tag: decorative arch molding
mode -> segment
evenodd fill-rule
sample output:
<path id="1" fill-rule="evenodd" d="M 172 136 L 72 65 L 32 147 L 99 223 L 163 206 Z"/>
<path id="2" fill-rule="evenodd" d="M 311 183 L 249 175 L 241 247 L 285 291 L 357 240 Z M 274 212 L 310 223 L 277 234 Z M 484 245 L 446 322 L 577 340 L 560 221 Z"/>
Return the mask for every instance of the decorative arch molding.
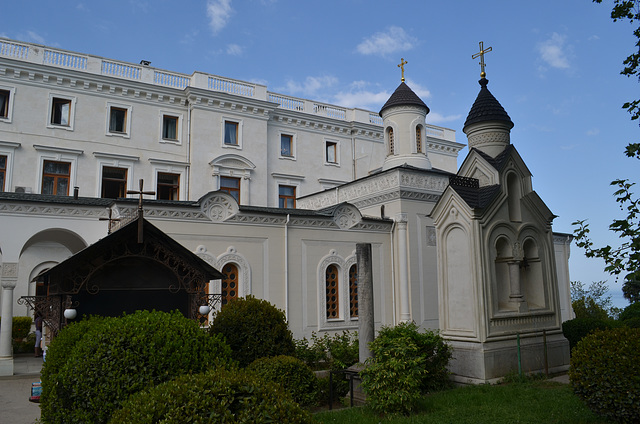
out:
<path id="1" fill-rule="evenodd" d="M 232 196 L 225 192 L 217 191 L 215 192 L 211 192 L 202 197 L 199 201 L 202 213 L 212 221 L 217 222 L 222 222 L 237 214 L 239 210 L 238 204 Z"/>
<path id="2" fill-rule="evenodd" d="M 209 252 L 205 246 L 199 244 L 194 253 L 202 259 L 218 270 L 222 270 L 226 264 L 231 263 L 237 265 L 239 273 L 239 291 L 244 298 L 252 293 L 251 274 L 251 270 L 249 262 L 244 255 L 240 254 L 234 246 L 229 246 L 225 252 L 216 257 Z"/>
<path id="3" fill-rule="evenodd" d="M 30 247 L 39 242 L 55 242 L 65 247 L 73 254 L 74 254 L 87 247 L 88 243 L 79 235 L 75 232 L 71 230 L 63 228 L 50 228 L 39 232 L 31 236 L 22 247 L 20 254 L 21 255 Z"/>
<path id="4" fill-rule="evenodd" d="M 398 144 L 397 136 L 399 132 L 398 129 L 398 124 L 394 121 L 389 119 L 384 122 L 384 139 L 386 148 L 387 156 L 392 156 L 397 154 L 398 149 L 397 142 Z M 393 144 L 390 138 L 390 133 L 393 134 Z"/>
<path id="5" fill-rule="evenodd" d="M 335 210 L 333 215 L 333 219 L 335 223 L 339 228 L 344 229 L 349 229 L 358 224 L 362 221 L 362 215 L 358 209 L 354 206 L 350 204 L 346 204 L 339 205 Z"/>
<path id="6" fill-rule="evenodd" d="M 412 153 L 418 153 L 427 154 L 426 149 L 426 133 L 425 116 L 421 115 L 412 120 L 410 125 L 411 131 L 410 130 L 411 137 Z M 418 127 L 420 130 L 421 138 L 420 143 L 418 143 L 417 137 L 417 131 Z M 418 144 L 421 146 L 421 150 L 418 150 Z"/>
<path id="7" fill-rule="evenodd" d="M 36 279 L 39 274 L 46 271 L 59 263 L 55 261 L 45 261 L 40 263 L 33 267 L 29 274 L 28 281 L 28 295 L 33 296 L 37 295 L 36 290 L 36 286 L 37 284 Z"/>
<path id="8" fill-rule="evenodd" d="M 349 294 L 348 290 L 349 278 L 349 270 L 350 266 L 356 263 L 355 249 L 346 259 L 339 255 L 335 249 L 331 249 L 328 254 L 320 259 L 317 269 L 318 308 L 320 328 L 326 330 L 335 330 L 357 328 L 357 318 L 351 318 L 349 311 Z M 331 265 L 336 265 L 339 278 L 339 318 L 329 320 L 326 316 L 326 275 L 325 277 L 326 269 Z"/>
<path id="9" fill-rule="evenodd" d="M 238 154 L 226 154 L 217 157 L 208 163 L 213 167 L 213 175 L 226 175 L 225 172 L 232 172 L 228 175 L 233 175 L 233 170 L 240 176 L 248 175 L 257 167 L 254 163 L 248 159 Z"/>

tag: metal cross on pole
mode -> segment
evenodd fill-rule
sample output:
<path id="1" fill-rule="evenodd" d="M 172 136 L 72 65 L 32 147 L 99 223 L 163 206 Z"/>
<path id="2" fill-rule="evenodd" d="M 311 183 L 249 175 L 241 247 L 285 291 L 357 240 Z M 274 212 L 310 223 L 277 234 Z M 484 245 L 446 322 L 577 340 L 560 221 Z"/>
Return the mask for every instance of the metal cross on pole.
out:
<path id="1" fill-rule="evenodd" d="M 405 66 L 408 62 L 409 61 L 405 61 L 404 58 L 401 58 L 401 63 L 397 65 L 397 66 L 401 68 L 401 82 L 403 82 L 405 81 L 404 72 L 404 64 Z"/>
<path id="2" fill-rule="evenodd" d="M 139 183 L 139 191 L 132 190 L 128 190 L 127 194 L 139 194 L 138 213 L 138 243 L 143 243 L 143 195 L 155 195 L 155 191 L 143 191 L 143 184 L 144 180 L 140 178 Z"/>
<path id="3" fill-rule="evenodd" d="M 484 55 L 489 52 L 492 51 L 492 47 L 487 47 L 489 48 L 484 49 L 482 40 L 479 44 L 480 51 L 477 53 L 472 55 L 472 59 L 476 59 L 476 58 L 480 57 L 480 61 L 479 63 L 481 67 L 481 78 L 486 78 L 485 68 Z"/>
<path id="4" fill-rule="evenodd" d="M 120 218 L 112 218 L 112 215 L 113 211 L 111 208 L 107 208 L 108 212 L 108 218 L 102 217 L 99 218 L 100 221 L 108 221 L 108 234 L 111 234 L 112 228 L 112 224 L 116 222 L 120 221 Z"/>

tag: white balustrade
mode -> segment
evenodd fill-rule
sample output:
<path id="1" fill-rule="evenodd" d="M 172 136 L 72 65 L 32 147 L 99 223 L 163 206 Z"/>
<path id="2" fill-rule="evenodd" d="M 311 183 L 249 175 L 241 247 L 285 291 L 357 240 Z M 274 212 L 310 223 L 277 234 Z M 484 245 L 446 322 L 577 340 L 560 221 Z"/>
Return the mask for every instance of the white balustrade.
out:
<path id="1" fill-rule="evenodd" d="M 268 96 L 268 100 L 272 102 L 278 103 L 280 107 L 287 109 L 300 111 L 304 111 L 304 101 L 296 98 L 285 96 L 279 94 L 269 93 Z"/>
<path id="2" fill-rule="evenodd" d="M 383 120 L 379 115 L 374 113 L 370 113 L 369 116 L 369 122 L 372 124 L 379 125 L 383 125 Z"/>
<path id="3" fill-rule="evenodd" d="M 142 68 L 138 66 L 134 66 L 129 64 L 115 62 L 111 61 L 103 60 L 101 69 L 103 75 L 107 75 L 130 79 L 138 80 L 141 76 L 141 72 Z"/>
<path id="4" fill-rule="evenodd" d="M 18 59 L 28 60 L 29 46 L 24 45 L 12 42 L 5 40 L 0 40 L 0 55 L 6 56 Z"/>
<path id="5" fill-rule="evenodd" d="M 428 127 L 426 129 L 427 136 L 431 136 L 437 138 L 445 138 L 445 134 L 443 129 L 439 129 Z"/>
<path id="6" fill-rule="evenodd" d="M 71 54 L 66 52 L 50 50 L 45 48 L 43 60 L 43 64 L 69 68 L 83 70 L 87 70 L 87 57 Z"/>
<path id="7" fill-rule="evenodd" d="M 158 71 L 154 71 L 154 83 L 157 84 L 171 87 L 181 89 L 183 89 L 190 85 L 190 78 L 182 75 Z"/>
<path id="8" fill-rule="evenodd" d="M 336 119 L 346 120 L 346 109 L 333 106 L 314 103 L 313 107 L 314 113 Z"/>
<path id="9" fill-rule="evenodd" d="M 237 81 L 210 76 L 208 79 L 208 89 L 216 91 L 220 91 L 238 95 L 250 97 L 254 97 L 255 91 L 255 87 L 254 85 Z"/>

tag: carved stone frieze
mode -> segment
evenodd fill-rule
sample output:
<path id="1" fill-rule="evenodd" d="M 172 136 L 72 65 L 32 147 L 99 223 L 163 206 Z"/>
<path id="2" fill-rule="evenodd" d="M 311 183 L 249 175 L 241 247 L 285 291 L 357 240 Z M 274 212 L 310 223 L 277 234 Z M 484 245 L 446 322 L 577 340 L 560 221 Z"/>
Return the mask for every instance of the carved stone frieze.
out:
<path id="1" fill-rule="evenodd" d="M 507 132 L 501 132 L 498 131 L 494 132 L 488 132 L 477 134 L 470 135 L 468 139 L 469 146 L 473 147 L 482 145 L 487 144 L 499 143 L 508 144 L 510 143 L 510 134 Z"/>
<path id="2" fill-rule="evenodd" d="M 362 216 L 357 208 L 352 205 L 346 204 L 337 208 L 334 213 L 334 221 L 339 228 L 343 229 L 347 229 L 352 227 L 357 224 L 362 220 Z"/>
<path id="3" fill-rule="evenodd" d="M 104 207 L 100 207 L 66 206 L 44 205 L 28 203 L 4 203 L 0 203 L 0 214 L 12 214 L 16 213 L 20 214 L 39 215 L 67 216 L 80 217 L 87 217 L 94 218 L 104 217 L 108 216 Z"/>

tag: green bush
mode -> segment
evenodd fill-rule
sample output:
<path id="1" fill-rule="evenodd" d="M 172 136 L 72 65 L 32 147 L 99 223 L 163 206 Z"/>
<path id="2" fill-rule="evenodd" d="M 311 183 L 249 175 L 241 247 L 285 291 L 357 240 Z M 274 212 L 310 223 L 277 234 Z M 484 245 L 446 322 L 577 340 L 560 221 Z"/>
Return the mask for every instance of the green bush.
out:
<path id="1" fill-rule="evenodd" d="M 570 365 L 569 376 L 573 390 L 586 404 L 593 412 L 618 422 L 629 423 L 636 423 L 640 421 L 640 330 L 623 327 L 604 331 L 597 331 L 581 340 L 573 351 Z"/>
<path id="2" fill-rule="evenodd" d="M 603 330 L 619 327 L 619 323 L 613 320 L 603 320 L 591 318 L 576 318 L 572 320 L 565 321 L 562 325 L 563 334 L 570 344 L 570 350 L 572 351 L 579 341 L 589 334 L 598 329 Z"/>
<path id="3" fill-rule="evenodd" d="M 362 386 L 367 394 L 367 401 L 374 410 L 383 413 L 395 413 L 408 414 L 415 410 L 422 395 L 448 385 L 448 374 L 447 366 L 452 354 L 451 348 L 438 333 L 431 331 L 421 333 L 415 323 L 402 323 L 395 327 L 383 327 L 378 336 L 370 345 L 372 356 L 366 363 L 366 368 L 361 372 Z"/>
<path id="4" fill-rule="evenodd" d="M 359 346 L 357 333 L 351 333 L 348 331 L 344 331 L 333 335 L 326 333 L 320 338 L 314 331 L 310 341 L 305 338 L 301 340 L 295 340 L 295 356 L 304 362 L 313 370 L 327 369 L 334 370 L 342 370 L 359 362 Z"/>
<path id="5" fill-rule="evenodd" d="M 316 376 L 310 368 L 303 362 L 296 358 L 289 356 L 280 355 L 280 356 L 265 358 L 259 358 L 250 364 L 247 369 L 266 381 L 270 381 L 280 385 L 292 398 L 296 402 L 303 406 L 309 406 L 317 403 L 318 391 L 318 384 Z"/>
<path id="6" fill-rule="evenodd" d="M 31 317 L 23 316 L 19 316 L 17 317 L 13 317 L 12 326 L 12 335 L 13 339 L 17 341 L 21 341 L 26 338 L 29 333 L 31 329 L 32 321 Z"/>
<path id="7" fill-rule="evenodd" d="M 43 391 L 41 401 L 42 423 L 106 423 L 112 413 L 132 394 L 184 374 L 202 372 L 211 367 L 226 366 L 231 363 L 231 352 L 220 336 L 211 336 L 202 331 L 195 322 L 186 318 L 178 312 L 167 313 L 161 312 L 138 311 L 118 318 L 92 318 L 71 325 L 62 330 L 50 345 L 42 374 Z"/>
<path id="8" fill-rule="evenodd" d="M 627 306 L 620 314 L 617 320 L 624 321 L 634 318 L 640 318 L 640 302 L 636 302 Z"/>
<path id="9" fill-rule="evenodd" d="M 267 301 L 258 299 L 252 296 L 244 298 L 234 299 L 226 305 L 216 314 L 209 328 L 210 334 L 221 334 L 233 351 L 233 356 L 239 363 L 241 367 L 245 367 L 258 358 L 282 355 L 294 355 L 295 349 L 292 334 L 288 327 L 285 314 Z"/>
<path id="10" fill-rule="evenodd" d="M 623 321 L 622 322 L 623 326 L 631 328 L 640 328 L 640 317 L 634 317 L 632 318 L 627 319 Z"/>
<path id="11" fill-rule="evenodd" d="M 110 422 L 114 424 L 145 424 L 160 423 L 171 424 L 194 423 L 265 423 L 302 424 L 315 422 L 308 413 L 287 396 L 276 384 L 259 379 L 255 375 L 239 370 L 232 372 L 224 370 L 216 370 L 196 375 L 186 375 L 136 394 L 123 404 L 121 409 L 114 413 Z"/>

